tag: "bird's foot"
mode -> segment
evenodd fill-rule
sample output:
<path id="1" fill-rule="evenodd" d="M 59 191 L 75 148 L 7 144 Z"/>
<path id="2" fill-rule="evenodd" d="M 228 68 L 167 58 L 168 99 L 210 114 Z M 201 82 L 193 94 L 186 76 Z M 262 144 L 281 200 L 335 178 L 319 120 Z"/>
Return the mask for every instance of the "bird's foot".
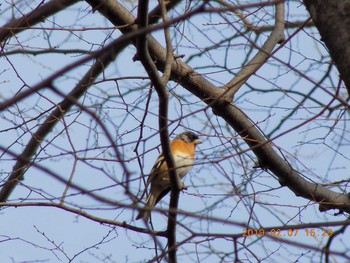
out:
<path id="1" fill-rule="evenodd" d="M 180 185 L 180 190 L 183 191 L 183 190 L 187 190 L 188 188 L 182 181 Z"/>

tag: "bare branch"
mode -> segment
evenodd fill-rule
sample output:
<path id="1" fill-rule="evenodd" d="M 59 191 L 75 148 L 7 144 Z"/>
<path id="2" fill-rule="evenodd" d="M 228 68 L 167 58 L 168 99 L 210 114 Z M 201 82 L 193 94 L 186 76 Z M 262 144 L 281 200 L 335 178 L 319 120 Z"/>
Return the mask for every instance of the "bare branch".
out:
<path id="1" fill-rule="evenodd" d="M 128 41 L 123 41 L 119 47 L 111 48 L 105 48 L 103 52 L 99 52 L 99 56 L 94 64 L 77 85 L 72 90 L 63 101 L 59 103 L 49 116 L 40 127 L 32 136 L 32 137 L 21 154 L 17 162 L 14 166 L 11 174 L 6 183 L 2 187 L 0 191 L 0 202 L 5 202 L 19 181 L 23 179 L 24 174 L 31 164 L 31 160 L 44 138 L 50 133 L 52 129 L 60 120 L 69 109 L 74 105 L 74 101 L 78 101 L 80 97 L 84 95 L 88 88 L 93 84 L 95 79 L 105 68 L 108 64 L 112 62 L 119 53 L 128 43 Z M 34 87 L 5 102 L 0 106 L 0 110 L 5 108 L 14 103 L 30 95 L 39 90 L 51 85 L 52 81 L 64 72 L 74 68 L 81 63 L 91 58 L 92 57 L 88 57 L 57 72 Z"/>
<path id="2" fill-rule="evenodd" d="M 3 26 L 0 30 L 0 56 L 5 65 L 0 70 L 0 112 L 2 140 L 0 144 L 0 199 L 0 210 L 8 226 L 0 236 L 6 257 L 11 261 L 30 261 L 27 248 L 32 248 L 40 256 L 34 260 L 106 261 L 115 256 L 120 261 L 242 262 L 248 257 L 257 262 L 264 260 L 280 262 L 287 258 L 293 261 L 309 261 L 313 259 L 341 261 L 349 259 L 347 252 L 350 247 L 346 242 L 350 196 L 347 190 L 350 184 L 347 172 L 350 168 L 348 114 L 350 97 L 343 72 L 335 68 L 347 63 L 346 49 L 347 7 L 350 1 L 305 1 L 307 10 L 296 1 L 273 0 L 253 1 L 184 1 L 150 0 L 128 1 L 104 0 L 68 1 L 18 0 L 0 2 L 0 14 Z M 203 143 L 198 147 L 191 173 L 184 179 L 190 184 L 179 201 L 179 183 L 169 147 L 169 130 L 186 129 L 200 135 Z M 152 210 L 152 221 L 135 221 L 134 212 L 151 212 L 140 200 L 146 193 L 153 174 L 145 181 L 147 171 L 161 150 L 165 154 L 171 174 L 167 192 L 171 191 L 170 204 L 165 197 Z M 69 237 L 80 228 L 86 234 L 89 230 L 94 237 L 76 242 Z M 110 246 L 120 242 L 142 253 L 134 253 L 127 249 L 111 251 Z M 320 34 L 328 47 L 340 60 L 334 62 L 319 39 Z M 65 224 L 59 234 L 47 231 L 53 224 Z M 12 246 L 24 251 L 20 254 L 11 253 Z M 34 235 L 27 235 L 30 228 L 34 228 Z M 343 241 L 343 250 L 335 245 Z"/>
<path id="3" fill-rule="evenodd" d="M 107 225 L 116 226 L 140 233 L 150 234 L 156 236 L 164 236 L 167 234 L 163 231 L 155 231 L 151 229 L 140 228 L 133 225 L 128 224 L 124 221 L 125 222 L 121 222 L 116 220 L 111 220 L 100 217 L 95 216 L 79 209 L 74 208 L 70 206 L 60 203 L 50 202 L 52 203 L 44 202 L 22 202 L 18 203 L 12 202 L 0 202 L 0 206 L 15 207 L 49 207 L 61 209 L 66 211 L 83 217 L 90 220 L 98 223 Z M 73 184 L 73 187 L 79 189 L 79 187 Z M 108 203 L 108 200 L 104 200 L 105 203 Z M 91 195 L 95 198 L 97 196 Z"/>
<path id="4" fill-rule="evenodd" d="M 255 56 L 245 65 L 244 64 L 242 68 L 228 83 L 223 86 L 223 89 L 227 91 L 226 96 L 228 100 L 232 100 L 235 94 L 243 84 L 247 81 L 249 77 L 257 71 L 266 61 L 270 56 L 275 46 L 279 43 L 281 44 L 285 39 L 284 34 L 284 2 L 280 2 L 276 4 L 275 25 L 274 29 L 263 45 L 259 50 Z"/>
<path id="5" fill-rule="evenodd" d="M 276 152 L 272 147 L 272 144 L 268 142 L 264 136 L 241 110 L 226 101 L 221 99 L 225 91 L 218 88 L 199 74 L 195 72 L 192 68 L 178 59 L 172 66 L 172 79 L 176 81 L 211 107 L 216 114 L 220 116 L 229 123 L 231 127 L 238 132 L 256 155 L 261 165 L 269 169 L 275 174 L 284 185 L 286 184 L 297 196 L 301 196 L 315 202 L 319 202 L 322 206 L 321 210 L 324 211 L 326 205 L 327 209 L 338 209 L 342 211 L 350 212 L 350 200 L 346 194 L 341 194 L 330 190 L 318 184 L 306 180 L 296 171 L 280 156 Z M 157 66 L 160 71 L 164 69 L 166 53 L 163 47 L 153 38 L 149 35 L 148 45 L 151 56 L 157 58 Z M 118 8 L 113 8 L 114 16 L 129 21 L 134 19 L 122 6 L 118 5 Z M 279 6 L 278 11 L 278 18 L 283 11 L 283 7 Z M 274 35 L 275 42 L 280 39 L 280 35 Z M 277 19 L 278 29 L 283 28 L 283 23 L 279 24 Z"/>
<path id="6" fill-rule="evenodd" d="M 348 45 L 343 45 L 349 41 L 349 32 L 348 27 L 343 25 L 349 25 L 350 21 L 347 9 L 350 4 L 349 0 L 338 2 L 335 4 L 331 1 L 316 1 L 304 0 L 305 5 L 309 11 L 312 18 L 321 36 L 323 42 L 324 41 L 344 81 L 348 91 L 348 95 L 350 96 L 350 76 L 348 72 L 350 65 L 350 51 Z"/>
<path id="7" fill-rule="evenodd" d="M 172 58 L 172 48 L 169 42 L 170 42 L 168 29 L 165 29 L 166 40 L 168 49 L 167 50 L 167 54 L 164 77 L 159 76 L 158 71 L 149 53 L 148 46 L 148 36 L 146 35 L 139 38 L 137 42 L 138 57 L 146 70 L 157 92 L 159 99 L 159 115 L 158 119 L 162 150 L 166 163 L 168 168 L 171 186 L 171 197 L 170 208 L 177 208 L 180 189 L 179 179 L 175 169 L 175 165 L 171 150 L 169 141 L 168 122 L 168 98 L 169 94 L 166 88 L 167 79 L 169 78 L 170 74 Z M 169 252 L 169 262 L 177 263 L 176 254 L 176 249 L 173 249 L 176 243 L 176 213 L 172 213 L 169 209 L 169 216 L 167 233 Z M 138 15 L 137 19 L 139 28 L 146 28 L 148 25 L 148 1 L 139 1 L 138 11 Z M 163 13 L 165 8 L 164 3 L 161 3 Z M 162 13 L 163 19 L 165 21 L 166 14 Z"/>
<path id="8" fill-rule="evenodd" d="M 0 28 L 0 43 L 2 43 L 2 47 L 5 43 L 4 42 L 10 37 L 42 21 L 46 18 L 78 2 L 78 0 L 52 0 L 38 7 L 28 14 L 20 18 L 11 20 L 8 24 L 5 25 Z"/>

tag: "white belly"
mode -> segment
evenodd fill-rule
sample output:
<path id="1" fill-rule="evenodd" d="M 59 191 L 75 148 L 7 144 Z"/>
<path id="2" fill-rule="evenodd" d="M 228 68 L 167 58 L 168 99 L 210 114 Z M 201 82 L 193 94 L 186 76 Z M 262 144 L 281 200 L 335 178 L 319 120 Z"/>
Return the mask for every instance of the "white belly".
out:
<path id="1" fill-rule="evenodd" d="M 194 162 L 194 159 L 189 157 L 186 157 L 186 155 L 183 155 L 180 153 L 174 156 L 174 160 L 177 165 L 177 171 L 180 178 L 183 178 L 192 166 Z"/>

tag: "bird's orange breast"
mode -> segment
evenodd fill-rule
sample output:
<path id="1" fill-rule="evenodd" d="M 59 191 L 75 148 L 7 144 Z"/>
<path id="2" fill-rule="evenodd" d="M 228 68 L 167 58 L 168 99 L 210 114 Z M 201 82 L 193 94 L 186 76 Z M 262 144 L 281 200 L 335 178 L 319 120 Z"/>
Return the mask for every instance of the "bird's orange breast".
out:
<path id="1" fill-rule="evenodd" d="M 195 153 L 195 144 L 193 143 L 187 143 L 181 140 L 173 140 L 171 143 L 171 148 L 173 155 L 175 155 L 179 152 L 183 153 L 182 154 L 182 155 L 186 155 L 190 158 L 193 158 Z"/>
<path id="2" fill-rule="evenodd" d="M 195 145 L 194 143 L 187 143 L 181 140 L 173 140 L 171 143 L 171 147 L 173 156 L 178 173 L 181 179 L 186 173 L 187 173 L 193 164 L 194 163 Z"/>

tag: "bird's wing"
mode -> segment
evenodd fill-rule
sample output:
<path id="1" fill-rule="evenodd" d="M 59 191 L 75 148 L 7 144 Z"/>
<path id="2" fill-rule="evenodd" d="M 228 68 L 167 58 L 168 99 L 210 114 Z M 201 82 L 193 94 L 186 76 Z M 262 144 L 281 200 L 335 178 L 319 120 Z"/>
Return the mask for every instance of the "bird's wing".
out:
<path id="1" fill-rule="evenodd" d="M 153 167 L 152 168 L 147 180 L 147 187 L 151 182 L 159 173 L 159 171 L 163 165 L 166 165 L 165 159 L 163 153 L 161 153 L 158 157 Z"/>

